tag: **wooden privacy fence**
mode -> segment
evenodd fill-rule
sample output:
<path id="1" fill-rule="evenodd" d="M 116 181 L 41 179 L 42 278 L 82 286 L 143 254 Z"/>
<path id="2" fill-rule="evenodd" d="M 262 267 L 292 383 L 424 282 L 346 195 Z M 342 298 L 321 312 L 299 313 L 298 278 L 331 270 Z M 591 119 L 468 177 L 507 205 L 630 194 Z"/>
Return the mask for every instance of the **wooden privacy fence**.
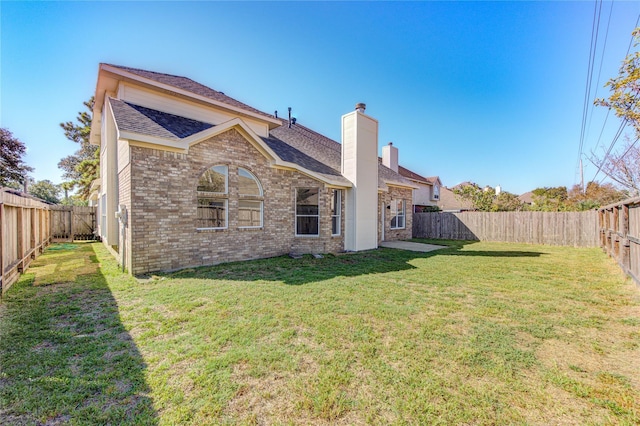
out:
<path id="1" fill-rule="evenodd" d="M 96 207 L 62 206 L 50 205 L 32 198 L 20 195 L 12 191 L 0 188 L 0 295 L 4 294 L 8 289 L 28 267 L 32 260 L 42 253 L 45 247 L 53 241 L 66 241 L 95 239 Z"/>
<path id="2" fill-rule="evenodd" d="M 571 246 L 582 247 L 595 247 L 599 246 L 598 235 L 598 215 L 595 210 L 584 212 L 504 212 L 414 213 L 413 218 L 413 236 L 417 238 L 428 238 L 462 240 L 474 240 L 508 242 Z"/>
<path id="3" fill-rule="evenodd" d="M 57 205 L 51 206 L 51 238 L 55 241 L 92 240 L 96 239 L 95 231 L 96 227 L 96 207 L 78 206 L 62 206 Z"/>
<path id="4" fill-rule="evenodd" d="M 50 218 L 49 205 L 45 203 L 8 192 L 0 188 L 0 286 L 2 295 L 17 280 L 20 274 L 27 269 L 32 260 L 38 256 L 50 242 L 51 238 L 50 229 Z"/>
<path id="5" fill-rule="evenodd" d="M 633 198 L 622 202 L 603 207 L 598 210 L 599 218 L 599 232 L 600 244 L 609 255 L 615 258 L 625 273 L 631 276 L 634 281 L 640 285 L 640 198 Z"/>

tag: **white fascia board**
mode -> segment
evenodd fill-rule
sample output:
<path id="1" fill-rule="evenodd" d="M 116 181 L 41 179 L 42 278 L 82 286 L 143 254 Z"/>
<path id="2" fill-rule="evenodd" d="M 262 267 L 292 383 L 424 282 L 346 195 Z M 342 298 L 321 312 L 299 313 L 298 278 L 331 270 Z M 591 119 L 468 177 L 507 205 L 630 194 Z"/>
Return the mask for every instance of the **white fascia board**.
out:
<path id="1" fill-rule="evenodd" d="M 184 147 L 186 149 L 198 143 L 234 128 L 240 132 L 257 150 L 269 160 L 275 162 L 280 159 L 273 150 L 267 146 L 257 134 L 240 118 L 234 118 L 230 120 L 197 133 L 181 140 L 185 144 Z"/>
<path id="2" fill-rule="evenodd" d="M 277 119 L 269 117 L 259 114 L 202 96 L 179 88 L 174 86 L 161 83 L 154 80 L 148 79 L 121 69 L 102 64 L 101 69 L 127 78 L 136 81 L 175 93 L 213 105 L 220 108 L 228 110 L 257 119 L 257 120 L 269 122 L 275 126 L 273 127 L 279 127 L 282 123 Z"/>
<path id="3" fill-rule="evenodd" d="M 402 188 L 417 189 L 421 188 L 419 186 L 409 183 L 404 183 L 393 181 L 388 180 L 384 180 L 384 183 L 389 186 L 397 187 Z"/>
<path id="4" fill-rule="evenodd" d="M 141 142 L 164 147 L 167 147 L 184 151 L 188 150 L 184 147 L 184 143 L 178 139 L 171 139 L 163 138 L 132 132 L 122 131 L 118 131 L 118 140 L 132 142 Z"/>

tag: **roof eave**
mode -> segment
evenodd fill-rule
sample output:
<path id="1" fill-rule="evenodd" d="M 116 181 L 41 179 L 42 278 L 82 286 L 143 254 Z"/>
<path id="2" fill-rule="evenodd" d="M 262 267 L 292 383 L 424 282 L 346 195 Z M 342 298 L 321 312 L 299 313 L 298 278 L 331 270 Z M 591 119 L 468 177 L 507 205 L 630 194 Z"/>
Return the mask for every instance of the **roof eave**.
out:
<path id="1" fill-rule="evenodd" d="M 105 72 L 118 76 L 122 80 L 128 80 L 171 92 L 207 104 L 258 120 L 268 123 L 270 129 L 278 127 L 282 124 L 278 119 L 259 114 L 215 100 L 194 93 L 174 86 L 155 81 L 107 64 L 100 64 L 100 73 Z"/>

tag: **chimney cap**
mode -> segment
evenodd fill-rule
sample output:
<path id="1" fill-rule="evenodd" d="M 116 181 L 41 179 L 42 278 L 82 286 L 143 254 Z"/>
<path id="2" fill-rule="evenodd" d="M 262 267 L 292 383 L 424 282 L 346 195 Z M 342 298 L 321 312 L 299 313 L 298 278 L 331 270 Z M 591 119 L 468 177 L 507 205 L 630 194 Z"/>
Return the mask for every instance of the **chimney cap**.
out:
<path id="1" fill-rule="evenodd" d="M 389 142 L 388 145 L 391 146 L 393 145 L 393 142 Z"/>
<path id="2" fill-rule="evenodd" d="M 357 103 L 355 107 L 356 110 L 362 113 L 364 113 L 366 109 L 366 104 L 364 103 Z"/>

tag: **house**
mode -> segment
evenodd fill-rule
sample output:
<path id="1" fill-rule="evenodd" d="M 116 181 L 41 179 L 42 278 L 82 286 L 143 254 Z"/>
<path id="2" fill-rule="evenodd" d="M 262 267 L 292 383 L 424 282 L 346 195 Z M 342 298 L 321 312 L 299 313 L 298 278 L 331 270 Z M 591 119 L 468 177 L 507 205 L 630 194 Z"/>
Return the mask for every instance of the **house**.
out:
<path id="1" fill-rule="evenodd" d="M 224 262 L 268 257 L 291 253 L 322 253 L 376 249 L 381 241 L 412 238 L 412 191 L 418 187 L 412 182 L 378 161 L 378 121 L 366 113 L 364 103 L 342 116 L 342 144 L 332 140 L 292 120 L 265 113 L 188 78 L 126 67 L 100 64 L 96 88 L 90 142 L 100 146 L 100 180 L 94 186 L 99 215 L 98 228 L 103 241 L 130 273 L 137 274 Z"/>
<path id="2" fill-rule="evenodd" d="M 398 165 L 397 154 L 397 148 L 393 147 L 391 142 L 387 146 L 383 147 L 383 164 L 388 167 L 397 172 L 417 186 L 413 191 L 413 196 L 414 212 L 433 211 L 432 208 L 438 208 L 438 202 L 440 198 L 440 189 L 442 186 L 439 176 L 428 177 L 424 177 L 404 167 Z M 388 157 L 388 162 L 384 159 Z M 393 153 L 395 149 L 395 158 Z"/>
<path id="3" fill-rule="evenodd" d="M 444 186 L 440 188 L 440 196 L 439 200 L 437 204 L 440 209 L 444 212 L 455 212 L 470 211 L 475 210 L 471 202 L 465 200 L 461 200 L 457 197 L 452 189 Z M 463 186 L 468 183 L 462 183 L 455 187 Z"/>

